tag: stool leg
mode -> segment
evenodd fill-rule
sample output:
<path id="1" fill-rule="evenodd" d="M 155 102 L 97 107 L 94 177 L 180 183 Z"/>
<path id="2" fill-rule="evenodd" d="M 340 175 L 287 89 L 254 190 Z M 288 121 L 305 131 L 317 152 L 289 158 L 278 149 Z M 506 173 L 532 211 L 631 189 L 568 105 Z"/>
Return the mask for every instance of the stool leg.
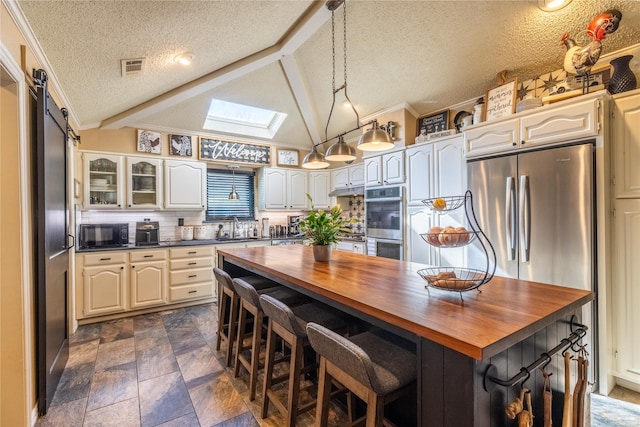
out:
<path id="1" fill-rule="evenodd" d="M 221 294 L 220 303 L 218 309 L 219 310 L 218 315 L 218 327 L 216 343 L 216 351 L 220 351 L 222 336 L 224 329 L 225 324 L 224 320 L 224 316 L 226 309 L 228 299 L 228 295 L 223 292 Z M 227 339 L 229 340 L 230 335 L 228 330 L 227 333 Z"/>
<path id="2" fill-rule="evenodd" d="M 331 380 L 327 372 L 326 363 L 326 359 L 322 356 L 320 360 L 318 384 L 318 392 L 316 412 L 316 426 L 322 427 L 326 427 L 328 422 L 328 414 L 330 399 Z"/>
<path id="3" fill-rule="evenodd" d="M 259 309 L 254 316 L 251 356 L 250 387 L 250 401 L 255 400 L 256 389 L 259 363 L 259 356 L 261 340 L 261 330 L 263 319 L 263 315 Z"/>
<path id="4" fill-rule="evenodd" d="M 240 305 L 238 330 L 237 332 L 236 349 L 237 347 L 236 353 L 234 369 L 234 377 L 238 377 L 241 363 L 240 356 L 242 352 L 243 346 L 244 331 L 246 327 L 246 321 L 247 311 L 244 306 L 244 304 L 241 300 Z"/>
<path id="5" fill-rule="evenodd" d="M 291 352 L 288 394 L 288 418 L 287 427 L 295 426 L 298 412 L 298 404 L 300 388 L 300 373 L 303 366 L 303 341 L 296 336 L 291 346 Z"/>
<path id="6" fill-rule="evenodd" d="M 264 371 L 263 399 L 261 415 L 263 419 L 268 416 L 269 400 L 268 390 L 270 390 L 272 383 L 273 368 L 274 368 L 276 337 L 272 327 L 272 320 L 269 318 L 268 325 L 265 366 Z"/>
<path id="7" fill-rule="evenodd" d="M 384 405 L 381 401 L 380 397 L 376 395 L 373 391 L 369 390 L 367 398 L 366 427 L 383 427 L 384 415 Z"/>
<path id="8" fill-rule="evenodd" d="M 235 339 L 231 338 L 236 336 L 236 328 L 238 323 L 239 299 L 238 295 L 234 293 L 231 299 L 230 303 L 228 328 L 227 332 L 228 340 L 228 346 L 226 354 L 226 359 L 227 367 L 231 366 L 232 356 L 233 354 L 234 340 Z"/>

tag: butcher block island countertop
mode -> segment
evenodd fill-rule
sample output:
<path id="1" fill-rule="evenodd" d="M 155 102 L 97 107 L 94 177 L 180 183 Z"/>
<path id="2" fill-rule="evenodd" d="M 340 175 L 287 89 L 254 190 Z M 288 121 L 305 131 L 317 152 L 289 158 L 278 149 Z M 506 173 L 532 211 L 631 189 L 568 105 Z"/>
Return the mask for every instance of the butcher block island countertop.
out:
<path id="1" fill-rule="evenodd" d="M 481 292 L 474 291 L 464 292 L 462 302 L 458 293 L 430 288 L 429 293 L 425 288 L 426 283 L 416 272 L 425 265 L 334 250 L 330 262 L 314 262 L 311 247 L 299 245 L 229 249 L 219 248 L 218 253 L 226 262 L 322 297 L 465 355 L 478 361 L 488 359 L 576 310 L 593 299 L 593 294 L 589 291 L 562 287 L 495 276 L 491 281 L 480 288 Z"/>

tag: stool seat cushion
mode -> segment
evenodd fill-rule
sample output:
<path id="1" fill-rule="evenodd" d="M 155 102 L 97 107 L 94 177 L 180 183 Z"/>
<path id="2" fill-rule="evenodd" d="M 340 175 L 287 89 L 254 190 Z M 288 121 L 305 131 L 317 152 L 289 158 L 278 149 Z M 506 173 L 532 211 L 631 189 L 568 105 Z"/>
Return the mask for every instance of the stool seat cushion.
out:
<path id="1" fill-rule="evenodd" d="M 410 348 L 410 344 L 392 334 L 381 332 L 366 332 L 346 338 L 316 323 L 307 323 L 307 333 L 311 344 L 315 351 L 358 381 L 382 396 L 389 394 L 416 380 L 417 361 L 415 352 Z"/>
<path id="2" fill-rule="evenodd" d="M 308 322 L 315 322 L 333 330 L 347 328 L 347 322 L 343 313 L 325 304 L 318 302 L 308 303 L 290 307 L 286 303 L 270 293 L 261 294 L 260 300 L 262 308 L 266 315 L 288 331 L 300 338 L 306 337 L 306 326 Z"/>

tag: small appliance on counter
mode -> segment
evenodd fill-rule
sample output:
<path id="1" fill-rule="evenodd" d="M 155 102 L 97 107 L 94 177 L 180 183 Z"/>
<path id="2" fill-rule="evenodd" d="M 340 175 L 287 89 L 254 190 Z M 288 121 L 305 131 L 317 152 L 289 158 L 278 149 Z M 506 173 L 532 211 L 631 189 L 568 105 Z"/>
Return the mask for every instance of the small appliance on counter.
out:
<path id="1" fill-rule="evenodd" d="M 79 249 L 92 249 L 107 248 L 122 247 L 129 244 L 129 225 L 125 223 L 120 223 L 116 224 L 81 224 L 79 227 Z"/>
<path id="2" fill-rule="evenodd" d="M 207 239 L 207 227 L 206 225 L 202 225 L 200 226 L 194 226 L 193 229 L 193 238 L 196 240 L 203 240 Z"/>
<path id="3" fill-rule="evenodd" d="M 194 227 L 192 226 L 180 226 L 180 239 L 183 240 L 193 240 L 194 234 Z"/>
<path id="4" fill-rule="evenodd" d="M 269 218 L 262 218 L 262 238 L 271 237 L 270 230 L 269 222 Z"/>
<path id="5" fill-rule="evenodd" d="M 296 235 L 300 233 L 300 229 L 299 224 L 303 219 L 303 216 L 299 215 L 294 215 L 296 216 L 288 216 L 288 234 L 291 235 Z"/>
<path id="6" fill-rule="evenodd" d="M 159 244 L 159 221 L 147 221 L 143 222 L 136 222 L 136 227 L 135 246 L 155 246 Z"/>

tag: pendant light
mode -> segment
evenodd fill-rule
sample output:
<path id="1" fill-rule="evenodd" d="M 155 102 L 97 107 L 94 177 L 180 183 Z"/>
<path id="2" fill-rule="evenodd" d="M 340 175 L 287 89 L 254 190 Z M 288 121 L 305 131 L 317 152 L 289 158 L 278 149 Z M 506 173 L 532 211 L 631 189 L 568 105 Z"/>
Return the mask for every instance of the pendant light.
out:
<path id="1" fill-rule="evenodd" d="M 306 169 L 323 169 L 329 167 L 330 165 L 325 159 L 323 154 L 317 151 L 317 146 L 314 145 L 310 153 L 307 154 L 303 159 L 302 167 Z"/>
<path id="2" fill-rule="evenodd" d="M 373 127 L 367 131 L 360 137 L 357 148 L 364 151 L 382 151 L 394 148 L 394 144 L 390 135 L 385 131 L 379 128 L 377 121 L 375 119 L 372 123 Z"/>
<path id="3" fill-rule="evenodd" d="M 344 139 L 343 135 L 340 135 L 337 142 L 328 149 L 325 154 L 325 159 L 332 161 L 352 161 L 356 159 L 356 152 L 354 148 L 346 143 Z"/>
<path id="4" fill-rule="evenodd" d="M 239 168 L 237 166 L 228 166 L 232 171 L 232 188 L 230 193 L 229 194 L 228 199 L 231 200 L 239 200 L 240 198 L 237 192 L 236 193 L 235 180 L 235 169 Z"/>

